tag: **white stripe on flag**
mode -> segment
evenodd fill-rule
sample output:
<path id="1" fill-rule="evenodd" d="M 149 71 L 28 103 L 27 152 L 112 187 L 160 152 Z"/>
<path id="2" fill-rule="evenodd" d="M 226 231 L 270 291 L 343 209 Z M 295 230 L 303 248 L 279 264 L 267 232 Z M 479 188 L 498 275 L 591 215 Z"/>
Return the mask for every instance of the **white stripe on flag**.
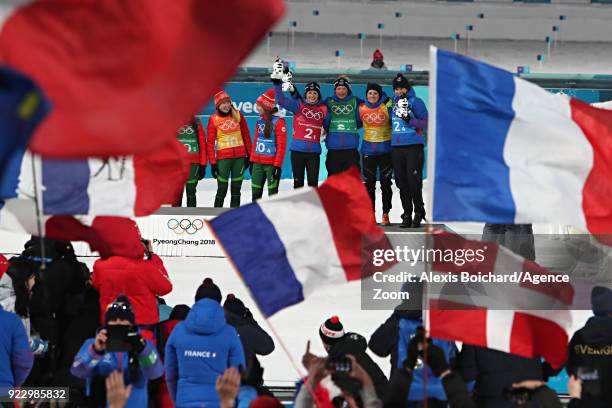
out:
<path id="1" fill-rule="evenodd" d="M 285 247 L 288 260 L 303 288 L 304 296 L 308 295 L 324 282 L 330 284 L 341 282 L 346 282 L 346 276 L 338 255 L 326 213 L 316 191 L 311 188 L 304 188 L 291 193 L 258 202 L 262 211 L 273 225 Z"/>
<path id="2" fill-rule="evenodd" d="M 571 224 L 586 230 L 586 224 L 582 206 L 582 191 L 593 164 L 593 152 L 592 147 L 579 127 L 571 118 L 571 111 L 568 97 L 564 95 L 554 95 L 539 87 L 519 78 L 514 78 L 516 88 L 512 106 L 516 114 L 508 132 L 504 148 L 504 159 L 510 170 L 510 185 L 516 208 L 515 223 L 532 222 L 559 223 Z"/>
<path id="3" fill-rule="evenodd" d="M 101 215 L 134 216 L 136 196 L 135 173 L 133 156 L 122 158 L 112 158 L 107 161 L 92 158 L 88 161 L 91 177 L 89 182 L 87 191 L 89 198 L 89 214 Z"/>
<path id="4" fill-rule="evenodd" d="M 513 321 L 515 312 L 512 310 L 487 310 L 486 330 L 487 342 L 487 347 L 501 351 L 510 352 L 510 344 Z"/>

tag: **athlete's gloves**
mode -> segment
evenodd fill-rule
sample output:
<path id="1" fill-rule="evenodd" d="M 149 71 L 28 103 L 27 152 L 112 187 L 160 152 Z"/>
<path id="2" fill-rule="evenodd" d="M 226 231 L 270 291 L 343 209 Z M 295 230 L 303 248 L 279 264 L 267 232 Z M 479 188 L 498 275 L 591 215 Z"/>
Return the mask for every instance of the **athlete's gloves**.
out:
<path id="1" fill-rule="evenodd" d="M 217 179 L 218 173 L 218 165 L 216 164 L 211 164 L 211 174 L 214 179 Z"/>
<path id="2" fill-rule="evenodd" d="M 282 81 L 283 77 L 285 73 L 285 67 L 283 63 L 283 61 L 278 58 L 277 58 L 273 65 L 272 70 L 270 77 L 272 81 L 275 85 L 280 85 Z"/>
<path id="3" fill-rule="evenodd" d="M 282 169 L 279 167 L 274 166 L 273 178 L 276 180 L 280 180 L 281 176 Z"/>
<path id="4" fill-rule="evenodd" d="M 251 166 L 250 157 L 251 156 L 247 155 L 244 160 L 243 170 L 243 174 L 248 167 L 250 170 Z"/>
<path id="5" fill-rule="evenodd" d="M 206 165 L 199 165 L 198 172 L 197 171 L 197 176 L 198 180 L 202 180 L 205 176 L 206 169 Z"/>
<path id="6" fill-rule="evenodd" d="M 285 92 L 289 92 L 293 94 L 296 91 L 292 82 L 292 73 L 289 71 L 283 75 L 282 82 L 282 90 Z"/>

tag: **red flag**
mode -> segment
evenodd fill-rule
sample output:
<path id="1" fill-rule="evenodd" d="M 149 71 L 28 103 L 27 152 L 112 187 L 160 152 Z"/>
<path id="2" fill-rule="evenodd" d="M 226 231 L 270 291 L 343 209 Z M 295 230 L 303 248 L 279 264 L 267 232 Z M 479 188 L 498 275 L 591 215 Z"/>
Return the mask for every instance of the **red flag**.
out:
<path id="1" fill-rule="evenodd" d="M 34 2 L 17 9 L 4 25 L 0 34 L 0 61 L 26 73 L 39 84 L 53 105 L 53 111 L 36 132 L 29 146 L 32 151 L 47 156 L 69 158 L 91 156 L 127 155 L 158 148 L 166 141 L 175 137 L 175 131 L 203 106 L 217 89 L 233 75 L 238 65 L 284 12 L 284 2 L 280 0 L 179 0 L 48 0 Z"/>
<path id="2" fill-rule="evenodd" d="M 563 276 L 548 271 L 533 262 L 514 254 L 506 248 L 490 242 L 469 241 L 458 235 L 437 231 L 433 235 L 433 253 L 445 259 L 432 259 L 432 273 L 440 278 L 447 277 L 438 284 L 427 283 L 427 318 L 428 332 L 431 337 L 463 342 L 528 357 L 542 357 L 555 368 L 561 367 L 565 361 L 571 323 L 570 311 L 574 295 L 574 289 L 571 283 L 552 280 Z M 549 281 L 536 283 L 534 276 Z"/>

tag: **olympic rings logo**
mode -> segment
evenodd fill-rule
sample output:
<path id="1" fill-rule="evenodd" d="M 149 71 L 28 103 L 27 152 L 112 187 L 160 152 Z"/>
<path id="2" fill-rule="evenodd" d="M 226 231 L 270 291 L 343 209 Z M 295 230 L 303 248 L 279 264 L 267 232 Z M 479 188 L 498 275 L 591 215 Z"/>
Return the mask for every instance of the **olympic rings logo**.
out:
<path id="1" fill-rule="evenodd" d="M 353 110 L 353 106 L 351 105 L 333 105 L 331 111 L 332 109 L 332 113 L 337 114 L 348 114 L 352 112 Z"/>
<path id="2" fill-rule="evenodd" d="M 301 114 L 308 119 L 310 119 L 321 120 L 323 117 L 323 113 L 320 111 L 315 111 L 305 108 L 301 109 Z"/>
<path id="3" fill-rule="evenodd" d="M 237 127 L 237 123 L 234 121 L 230 119 L 228 120 L 222 121 L 218 126 L 219 129 L 225 131 L 226 131 L 238 128 Z"/>
<path id="4" fill-rule="evenodd" d="M 259 134 L 263 134 L 265 129 L 265 124 L 258 124 L 257 127 L 257 133 Z"/>
<path id="5" fill-rule="evenodd" d="M 384 123 L 387 119 L 385 115 L 379 112 L 373 112 L 371 113 L 367 113 L 363 115 L 363 120 L 368 123 L 376 124 L 380 124 Z"/>
<path id="6" fill-rule="evenodd" d="M 194 130 L 192 126 L 190 125 L 183 125 L 179 130 L 179 134 L 193 134 L 194 132 Z"/>
<path id="7" fill-rule="evenodd" d="M 177 235 L 181 235 L 185 233 L 192 235 L 196 233 L 204 227 L 204 221 L 201 219 L 194 219 L 193 221 L 185 218 L 180 220 L 173 218 L 168 220 L 167 227 Z"/>

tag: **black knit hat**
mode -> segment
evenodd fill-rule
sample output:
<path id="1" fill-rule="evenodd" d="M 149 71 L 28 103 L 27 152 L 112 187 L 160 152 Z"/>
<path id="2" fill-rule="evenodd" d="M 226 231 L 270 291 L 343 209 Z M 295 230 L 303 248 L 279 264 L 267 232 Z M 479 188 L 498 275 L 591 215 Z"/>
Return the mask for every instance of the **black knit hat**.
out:
<path id="1" fill-rule="evenodd" d="M 304 91 L 304 95 L 306 95 L 307 92 L 312 90 L 313 91 L 317 92 L 319 101 L 321 99 L 321 95 L 320 86 L 318 83 L 313 81 L 306 84 Z"/>
<path id="2" fill-rule="evenodd" d="M 180 304 L 175 306 L 174 306 L 170 313 L 169 318 L 169 320 L 185 320 L 190 310 L 189 306 L 184 304 Z"/>
<path id="3" fill-rule="evenodd" d="M 335 80 L 334 85 L 334 89 L 338 88 L 338 87 L 342 86 L 346 87 L 349 92 L 352 92 L 351 87 L 349 79 L 345 76 L 341 75 Z"/>
<path id="4" fill-rule="evenodd" d="M 399 88 L 403 88 L 410 89 L 411 87 L 409 82 L 408 79 L 403 76 L 403 74 L 399 73 L 398 73 L 394 79 L 392 85 L 393 89 Z"/>
<path id="5" fill-rule="evenodd" d="M 366 98 L 367 96 L 368 91 L 373 90 L 379 93 L 379 98 L 382 97 L 382 87 L 379 85 L 375 83 L 368 83 L 366 87 Z"/>
<path id="6" fill-rule="evenodd" d="M 133 326 L 135 323 L 135 316 L 133 311 L 132 306 L 129 300 L 125 295 L 121 294 L 111 303 L 107 307 L 105 315 L 105 322 L 107 325 L 110 321 L 119 320 L 128 320 Z"/>
<path id="7" fill-rule="evenodd" d="M 323 343 L 328 345 L 332 345 L 339 341 L 343 337 L 345 333 L 341 322 L 338 316 L 332 316 L 323 323 L 320 327 L 319 334 Z"/>
<path id="8" fill-rule="evenodd" d="M 595 286 L 592 290 L 591 295 L 591 299 L 593 311 L 595 315 L 600 316 L 605 316 L 612 313 L 612 291 L 608 288 L 600 286 Z"/>
<path id="9" fill-rule="evenodd" d="M 215 284 L 211 278 L 205 278 L 202 284 L 198 288 L 196 292 L 195 299 L 196 302 L 204 298 L 209 298 L 221 303 L 222 297 L 219 287 Z"/>
<path id="10" fill-rule="evenodd" d="M 225 310 L 236 314 L 241 316 L 245 314 L 246 308 L 243 302 L 233 294 L 228 294 L 225 302 L 223 306 Z"/>

